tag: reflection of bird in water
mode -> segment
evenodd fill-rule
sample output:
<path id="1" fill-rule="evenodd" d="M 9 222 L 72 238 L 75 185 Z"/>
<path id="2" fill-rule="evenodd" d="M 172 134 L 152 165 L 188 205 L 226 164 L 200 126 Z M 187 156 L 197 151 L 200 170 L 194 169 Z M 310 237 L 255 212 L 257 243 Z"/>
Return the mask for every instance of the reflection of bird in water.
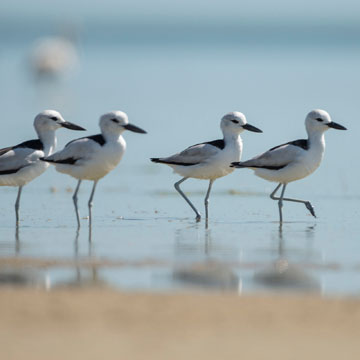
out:
<path id="1" fill-rule="evenodd" d="M 69 287 L 73 288 L 78 287 L 107 287 L 108 283 L 103 279 L 99 277 L 98 264 L 94 261 L 93 256 L 93 246 L 91 242 L 88 243 L 88 257 L 85 259 L 89 260 L 89 263 L 80 264 L 79 259 L 79 228 L 76 232 L 74 243 L 74 264 L 75 276 L 70 278 L 71 279 L 61 281 L 56 283 L 53 287 L 60 288 Z"/>
<path id="2" fill-rule="evenodd" d="M 15 229 L 15 253 L 17 256 L 20 252 L 20 239 L 19 230 L 19 226 L 16 226 Z"/>
<path id="3" fill-rule="evenodd" d="M 30 58 L 31 67 L 33 71 L 38 78 L 53 78 L 63 74 L 74 67 L 78 62 L 78 57 L 77 50 L 73 42 L 66 37 L 58 36 L 52 37 L 45 37 L 38 40 L 34 45 L 31 51 Z"/>
<path id="4" fill-rule="evenodd" d="M 230 290 L 234 290 L 238 291 L 241 287 L 241 281 L 229 265 L 211 259 L 211 234 L 210 230 L 205 230 L 205 235 L 203 240 L 204 244 L 201 248 L 205 256 L 204 262 L 198 262 L 184 265 L 182 264 L 175 267 L 173 271 L 173 280 L 174 280 L 190 287 L 197 287 L 203 289 Z M 183 249 L 190 250 L 187 246 Z M 179 231 L 175 234 L 179 237 Z M 198 251 L 198 248 L 193 250 Z M 181 249 L 182 247 L 177 248 Z"/>
<path id="5" fill-rule="evenodd" d="M 11 268 L 8 267 L 4 268 L 0 268 L 0 286 L 8 286 L 42 288 L 48 288 L 48 280 L 46 276 L 33 268 L 25 267 L 27 268 L 15 268 L 17 267 Z"/>
<path id="6" fill-rule="evenodd" d="M 67 280 L 64 280 L 53 285 L 52 288 L 60 288 L 69 287 L 73 288 L 78 287 L 107 287 L 108 285 L 106 281 L 99 277 L 98 266 L 95 264 L 88 266 L 82 266 L 76 263 L 74 267 L 75 271 L 75 276 Z"/>
<path id="7" fill-rule="evenodd" d="M 225 264 L 209 260 L 202 263 L 193 264 L 186 266 L 180 266 L 174 269 L 173 274 L 173 279 L 190 285 L 208 289 L 231 290 L 237 290 L 239 287 L 239 277 L 232 271 L 231 267 Z"/>
<path id="8" fill-rule="evenodd" d="M 185 227 L 175 230 L 175 249 L 174 249 L 176 257 L 182 259 L 182 258 L 187 259 L 195 257 L 198 261 L 200 257 L 201 258 L 207 258 L 212 249 L 211 230 L 205 229 L 204 236 L 197 225 L 193 225 Z"/>
<path id="9" fill-rule="evenodd" d="M 284 245 L 282 229 L 280 225 L 279 230 L 279 243 L 278 252 L 279 258 L 272 264 L 266 268 L 255 273 L 254 278 L 255 281 L 267 287 L 277 290 L 293 290 L 311 292 L 321 292 L 321 287 L 318 281 L 314 277 L 310 275 L 299 266 L 293 265 L 285 258 L 284 251 Z"/>

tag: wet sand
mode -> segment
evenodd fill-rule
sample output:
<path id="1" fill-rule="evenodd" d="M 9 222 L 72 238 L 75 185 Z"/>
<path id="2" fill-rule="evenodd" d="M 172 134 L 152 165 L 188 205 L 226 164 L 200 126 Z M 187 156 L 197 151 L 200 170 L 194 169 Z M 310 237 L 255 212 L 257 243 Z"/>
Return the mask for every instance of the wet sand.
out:
<path id="1" fill-rule="evenodd" d="M 241 359 L 337 359 L 341 358 L 354 359 L 360 357 L 360 348 L 358 338 L 360 331 L 360 299 L 331 299 L 308 296 L 248 296 L 240 297 L 233 294 L 203 294 L 197 293 L 163 294 L 124 293 L 102 288 L 64 289 L 47 292 L 43 290 L 4 288 L 0 292 L 0 332 L 1 358 L 9 360 L 68 359 L 158 359 Z"/>

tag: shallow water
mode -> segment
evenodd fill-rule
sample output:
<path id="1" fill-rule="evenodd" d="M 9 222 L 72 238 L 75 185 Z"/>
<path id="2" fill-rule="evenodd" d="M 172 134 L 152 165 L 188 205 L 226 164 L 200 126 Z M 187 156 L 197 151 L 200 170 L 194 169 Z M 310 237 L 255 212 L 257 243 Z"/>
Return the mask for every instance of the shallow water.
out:
<path id="1" fill-rule="evenodd" d="M 345 199 L 314 197 L 313 201 L 319 218 L 312 218 L 303 206 L 284 205 L 285 221 L 282 231 L 277 224 L 277 204 L 263 195 L 239 196 L 214 192 L 211 204 L 211 220 L 206 230 L 204 222 L 196 223 L 185 203 L 178 196 L 110 191 L 101 191 L 94 210 L 95 222 L 90 243 L 86 219 L 81 220 L 83 226 L 78 234 L 76 229 L 70 194 L 44 192 L 39 198 L 39 212 L 32 214 L 24 199 L 21 228 L 17 234 L 13 226 L 13 215 L 11 211 L 3 214 L 0 233 L 0 251 L 4 273 L 29 276 L 29 284 L 49 288 L 101 284 L 128 290 L 143 290 L 160 291 L 194 289 L 217 289 L 248 293 L 260 291 L 302 291 L 326 294 L 346 294 L 359 295 L 360 247 L 358 240 L 358 227 L 355 222 L 342 214 L 339 204 L 356 215 L 358 199 Z M 202 197 L 198 194 L 189 194 L 201 208 Z M 81 213 L 86 213 L 86 202 L 82 201 Z M 85 192 L 79 194 L 84 201 Z"/>
<path id="2" fill-rule="evenodd" d="M 80 45 L 80 61 L 77 69 L 57 81 L 35 82 L 26 64 L 31 42 L 0 42 L 0 94 L 2 125 L 0 148 L 34 137 L 32 122 L 36 113 L 45 108 L 56 108 L 69 120 L 86 127 L 90 134 L 98 133 L 98 116 L 107 110 L 120 109 L 128 113 L 130 121 L 148 131 L 148 135 L 124 134 L 129 147 L 120 166 L 100 182 L 95 197 L 94 224 L 90 243 L 86 218 L 78 235 L 76 231 L 71 194 L 75 186 L 75 180 L 49 169 L 45 174 L 24 188 L 21 205 L 21 224 L 19 232 L 15 232 L 13 207 L 16 195 L 15 188 L 0 188 L 0 245 L 1 283 L 13 283 L 50 288 L 68 285 L 102 284 L 130 290 L 173 291 L 189 289 L 217 289 L 248 293 L 260 291 L 307 291 L 325 294 L 358 294 L 360 285 L 359 205 L 360 201 L 357 141 L 359 131 L 358 108 L 360 50 L 356 44 L 345 44 L 329 41 L 323 46 L 304 39 L 298 44 L 243 44 L 236 42 L 196 44 L 190 43 L 118 43 L 113 39 L 107 42 L 85 41 Z M 302 204 L 284 204 L 284 228 L 279 232 L 277 204 L 267 197 L 275 186 L 255 177 L 250 170 L 238 171 L 215 182 L 210 200 L 210 222 L 207 230 L 203 222 L 195 224 L 191 210 L 175 191 L 172 184 L 179 179 L 168 167 L 149 163 L 149 157 L 168 155 L 195 143 L 220 138 L 219 121 L 224 112 L 242 110 L 251 124 L 263 129 L 264 134 L 243 133 L 243 160 L 282 142 L 304 137 L 304 117 L 311 108 L 325 108 L 335 120 L 349 128 L 348 132 L 330 131 L 326 134 L 327 148 L 322 166 L 310 177 L 288 186 L 287 195 L 311 200 L 319 218 L 313 219 Z M 188 179 L 183 186 L 201 212 L 207 182 Z M 81 216 L 86 216 L 91 183 L 84 183 L 80 193 Z M 58 149 L 78 134 L 68 131 L 58 131 Z"/>

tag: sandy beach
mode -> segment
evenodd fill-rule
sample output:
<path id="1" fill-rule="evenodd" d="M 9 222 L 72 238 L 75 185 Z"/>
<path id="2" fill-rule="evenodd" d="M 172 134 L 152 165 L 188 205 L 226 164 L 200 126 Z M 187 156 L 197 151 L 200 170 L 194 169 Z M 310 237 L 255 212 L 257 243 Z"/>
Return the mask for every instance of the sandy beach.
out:
<path id="1" fill-rule="evenodd" d="M 50 292 L 28 289 L 3 288 L 0 292 L 0 328 L 1 358 L 6 360 L 73 359 L 218 359 L 293 359 L 316 358 L 329 360 L 342 358 L 355 359 L 360 356 L 358 337 L 360 330 L 360 301 L 355 299 L 331 299 L 308 296 L 250 296 L 240 297 L 233 294 L 161 294 L 125 293 L 99 288 L 54 290 Z"/>

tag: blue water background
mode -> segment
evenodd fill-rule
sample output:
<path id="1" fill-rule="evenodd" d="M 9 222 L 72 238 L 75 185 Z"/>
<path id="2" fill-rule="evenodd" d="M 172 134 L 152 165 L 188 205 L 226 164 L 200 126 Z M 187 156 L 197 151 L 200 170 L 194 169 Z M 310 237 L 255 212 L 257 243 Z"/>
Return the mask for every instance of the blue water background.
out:
<path id="1" fill-rule="evenodd" d="M 74 244 L 76 233 L 71 192 L 75 186 L 75 180 L 50 169 L 24 189 L 21 206 L 21 225 L 19 242 L 15 241 L 13 206 L 16 194 L 15 188 L 0 188 L 0 255 L 48 259 L 100 258 L 115 261 L 159 261 L 158 266 L 109 268 L 103 267 L 99 270 L 106 281 L 121 288 L 149 290 L 187 288 L 186 282 L 177 281 L 176 268 L 215 260 L 235 274 L 241 291 L 278 290 L 278 286 L 261 281 L 257 275 L 281 257 L 296 264 L 312 278 L 312 288 L 327 294 L 339 293 L 358 294 L 360 261 L 359 236 L 359 205 L 360 201 L 358 160 L 360 63 L 359 28 L 356 22 L 311 21 L 255 22 L 213 24 L 205 21 L 141 22 L 132 19 L 116 24 L 99 19 L 75 25 L 79 58 L 78 66 L 55 81 L 35 81 L 29 66 L 29 54 L 34 43 L 41 36 L 57 34 L 61 26 L 32 18 L 29 22 L 13 19 L 0 24 L 0 99 L 1 129 L 0 148 L 34 137 L 33 118 L 41 109 L 52 108 L 59 110 L 66 119 L 86 127 L 89 134 L 98 133 L 98 117 L 105 112 L 116 108 L 127 112 L 130 121 L 148 131 L 148 136 L 125 132 L 128 149 L 119 167 L 100 182 L 95 198 L 92 246 L 89 245 L 85 218 L 76 251 Z M 170 155 L 192 144 L 220 138 L 219 121 L 225 113 L 236 110 L 245 112 L 248 122 L 264 130 L 263 134 L 244 132 L 242 136 L 244 144 L 243 159 L 247 159 L 275 145 L 306 136 L 303 122 L 307 112 L 315 108 L 326 109 L 335 121 L 347 126 L 348 132 L 331 130 L 326 133 L 327 148 L 322 165 L 312 176 L 288 186 L 287 195 L 312 200 L 319 219 L 313 219 L 301 204 L 284 204 L 285 223 L 283 233 L 279 235 L 277 205 L 267 197 L 276 185 L 254 177 L 251 171 L 241 170 L 215 182 L 210 205 L 210 225 L 207 231 L 202 223 L 195 225 L 191 210 L 175 191 L 172 184 L 180 178 L 167 167 L 150 163 L 149 157 Z M 202 212 L 206 181 L 190 180 L 182 185 Z M 71 276 L 73 269 L 48 268 L 49 283 L 56 284 Z M 85 184 L 80 192 L 80 211 L 84 217 L 87 212 L 86 204 L 91 184 Z M 58 134 L 58 149 L 78 134 L 61 129 Z"/>

